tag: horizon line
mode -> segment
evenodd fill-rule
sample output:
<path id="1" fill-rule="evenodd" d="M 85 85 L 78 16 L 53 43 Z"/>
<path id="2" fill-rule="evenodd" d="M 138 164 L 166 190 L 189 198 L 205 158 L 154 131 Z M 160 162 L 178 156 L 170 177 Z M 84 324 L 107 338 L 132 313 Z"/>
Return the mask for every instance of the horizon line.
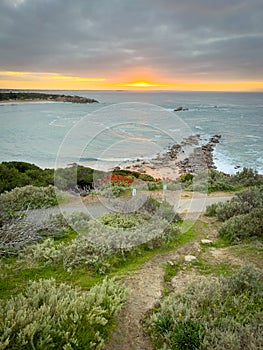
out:
<path id="1" fill-rule="evenodd" d="M 0 91 L 8 91 L 6 92 L 13 91 L 82 91 L 101 92 L 99 91 L 108 92 L 106 91 L 112 92 L 110 91 L 119 92 L 134 92 L 138 93 L 138 92 L 142 93 L 157 92 L 187 92 L 208 93 L 263 93 L 263 90 L 243 90 L 239 91 L 235 90 L 194 90 L 166 89 L 133 89 L 50 89 L 43 89 L 25 88 L 27 89 L 19 88 L 0 88 Z"/>

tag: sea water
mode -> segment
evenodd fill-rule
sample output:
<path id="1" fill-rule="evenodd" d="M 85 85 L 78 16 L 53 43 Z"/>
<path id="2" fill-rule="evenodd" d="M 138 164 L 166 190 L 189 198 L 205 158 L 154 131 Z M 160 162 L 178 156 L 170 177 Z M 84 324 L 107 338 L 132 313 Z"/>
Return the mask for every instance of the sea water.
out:
<path id="1" fill-rule="evenodd" d="M 117 165 L 124 160 L 140 158 L 149 158 L 166 149 L 170 144 L 178 142 L 191 134 L 200 134 L 204 142 L 216 133 L 222 135 L 221 141 L 216 147 L 214 154 L 215 163 L 218 169 L 230 173 L 234 172 L 241 167 L 250 167 L 263 173 L 263 93 L 178 92 L 138 92 L 116 91 L 52 91 L 54 93 L 79 95 L 96 99 L 100 103 L 86 104 L 77 104 L 58 102 L 32 102 L 0 104 L 0 161 L 9 161 L 16 160 L 34 163 L 42 167 L 64 166 L 75 162 L 90 166 L 102 167 L 106 164 Z M 173 112 L 179 105 L 187 110 L 177 112 Z"/>

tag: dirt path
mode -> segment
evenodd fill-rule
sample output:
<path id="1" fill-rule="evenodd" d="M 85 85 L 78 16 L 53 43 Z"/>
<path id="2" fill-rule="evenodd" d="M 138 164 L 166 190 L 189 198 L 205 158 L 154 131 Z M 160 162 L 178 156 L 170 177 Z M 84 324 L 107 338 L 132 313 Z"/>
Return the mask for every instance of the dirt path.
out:
<path id="1" fill-rule="evenodd" d="M 129 276 L 125 279 L 125 284 L 130 290 L 129 298 L 125 306 L 122 310 L 119 316 L 119 320 L 117 326 L 109 343 L 105 346 L 104 350 L 149 350 L 153 349 L 150 339 L 143 331 L 142 321 L 145 315 L 161 298 L 163 290 L 163 284 L 165 271 L 162 266 L 172 260 L 178 260 L 189 254 L 198 254 L 200 246 L 197 242 L 190 242 L 175 251 L 165 254 L 156 256 L 147 262 L 137 271 Z"/>
<path id="2" fill-rule="evenodd" d="M 182 262 L 185 255 L 193 255 L 197 257 L 201 252 L 202 248 L 200 244 L 200 235 L 196 239 L 169 253 L 155 256 L 147 262 L 137 271 L 132 273 L 126 277 L 124 283 L 128 288 L 130 292 L 128 300 L 125 306 L 119 314 L 117 326 L 109 342 L 104 348 L 104 350 L 153 350 L 151 341 L 148 335 L 144 333 L 142 322 L 147 312 L 155 306 L 161 299 L 164 285 L 164 278 L 165 272 L 162 266 L 172 261 Z M 205 254 L 210 261 L 215 263 L 224 262 L 241 265 L 243 261 L 235 258 L 225 247 L 224 249 L 208 248 Z M 193 270 L 187 271 L 181 270 L 173 280 L 173 286 L 177 289 L 184 289 L 191 279 L 191 281 L 206 277 L 200 275 Z M 199 221 L 203 228 L 202 235 L 214 240 L 216 237 L 217 231 L 211 223 L 210 219 L 202 216 Z"/>

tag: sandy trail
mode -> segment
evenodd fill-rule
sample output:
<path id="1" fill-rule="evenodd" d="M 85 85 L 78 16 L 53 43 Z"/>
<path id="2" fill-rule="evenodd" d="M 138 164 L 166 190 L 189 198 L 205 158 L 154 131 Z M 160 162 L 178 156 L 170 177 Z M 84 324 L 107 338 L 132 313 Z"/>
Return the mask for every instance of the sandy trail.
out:
<path id="1" fill-rule="evenodd" d="M 164 278 L 165 272 L 163 266 L 169 263 L 182 263 L 185 255 L 193 255 L 197 257 L 202 254 L 202 248 L 200 244 L 200 236 L 196 239 L 183 245 L 170 253 L 157 255 L 148 261 L 138 270 L 125 277 L 124 284 L 128 287 L 130 292 L 128 300 L 125 306 L 120 312 L 117 325 L 109 342 L 105 345 L 104 350 L 153 350 L 153 346 L 150 337 L 144 332 L 143 321 L 148 311 L 152 309 L 161 300 L 164 287 Z M 222 262 L 237 265 L 242 265 L 242 260 L 234 256 L 229 252 L 227 248 L 222 249 L 210 248 L 206 251 L 205 256 L 209 263 L 217 264 Z M 178 290 L 184 290 L 190 282 L 196 281 L 206 278 L 217 278 L 212 276 L 207 277 L 199 274 L 193 269 L 188 271 L 183 268 L 173 279 L 172 287 Z M 210 218 L 201 216 L 199 223 L 207 225 L 205 230 L 201 232 L 211 239 L 215 239 L 217 235 L 217 230 L 211 224 Z"/>
<path id="2" fill-rule="evenodd" d="M 187 254 L 197 254 L 198 246 L 192 241 L 181 248 L 169 253 L 161 255 L 158 255 L 148 261 L 137 271 L 126 277 L 124 283 L 128 288 L 130 292 L 128 300 L 125 306 L 122 310 L 119 316 L 119 320 L 116 328 L 110 341 L 104 348 L 104 350 L 149 350 L 153 349 L 149 336 L 144 332 L 142 322 L 147 312 L 153 308 L 156 303 L 160 301 L 163 290 L 163 284 L 165 271 L 162 266 L 172 260 L 178 260 Z"/>

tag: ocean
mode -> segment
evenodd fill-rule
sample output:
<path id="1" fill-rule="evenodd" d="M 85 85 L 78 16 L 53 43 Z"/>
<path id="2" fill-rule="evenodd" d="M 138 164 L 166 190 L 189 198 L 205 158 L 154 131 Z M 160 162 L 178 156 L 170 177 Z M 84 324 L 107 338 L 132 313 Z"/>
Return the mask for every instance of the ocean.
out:
<path id="1" fill-rule="evenodd" d="M 118 165 L 124 160 L 131 160 L 139 158 L 150 158 L 165 151 L 169 145 L 179 142 L 189 135 L 200 134 L 204 143 L 212 136 L 216 134 L 222 135 L 221 141 L 216 147 L 214 154 L 215 164 L 218 169 L 227 173 L 233 173 L 244 167 L 250 167 L 263 174 L 263 93 L 183 92 L 139 92 L 117 91 L 52 91 L 52 93 L 78 95 L 96 99 L 100 103 L 88 104 L 77 104 L 58 102 L 33 102 L 0 104 L 0 161 L 24 161 L 51 168 L 76 163 L 101 168 Z M 183 111 L 173 112 L 176 107 L 184 107 Z"/>

